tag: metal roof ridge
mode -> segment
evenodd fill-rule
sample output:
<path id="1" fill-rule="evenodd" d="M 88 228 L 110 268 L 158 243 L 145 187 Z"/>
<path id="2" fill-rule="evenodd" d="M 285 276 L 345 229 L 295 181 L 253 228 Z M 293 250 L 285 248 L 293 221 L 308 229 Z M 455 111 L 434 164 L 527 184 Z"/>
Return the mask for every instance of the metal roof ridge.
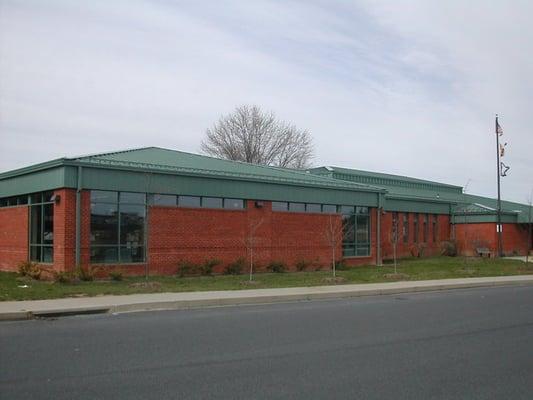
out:
<path id="1" fill-rule="evenodd" d="M 153 146 L 146 146 L 144 147 L 132 148 L 128 149 L 98 153 L 94 153 L 67 158 L 65 159 L 71 160 L 75 160 L 88 158 L 105 156 L 109 155 L 125 153 L 142 150 L 145 150 L 151 148 L 157 148 Z"/>

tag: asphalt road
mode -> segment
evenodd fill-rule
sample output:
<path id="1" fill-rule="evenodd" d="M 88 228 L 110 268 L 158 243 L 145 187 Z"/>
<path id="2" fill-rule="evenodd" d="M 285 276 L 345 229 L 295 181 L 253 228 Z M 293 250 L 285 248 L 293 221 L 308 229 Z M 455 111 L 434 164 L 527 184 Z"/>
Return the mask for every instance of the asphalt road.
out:
<path id="1" fill-rule="evenodd" d="M 152 312 L 116 315 L 80 316 L 56 319 L 0 323 L 0 399 L 7 399 L 279 399 L 533 399 L 533 287 L 520 287 L 466 290 L 272 305 L 231 307 L 186 311 Z"/>

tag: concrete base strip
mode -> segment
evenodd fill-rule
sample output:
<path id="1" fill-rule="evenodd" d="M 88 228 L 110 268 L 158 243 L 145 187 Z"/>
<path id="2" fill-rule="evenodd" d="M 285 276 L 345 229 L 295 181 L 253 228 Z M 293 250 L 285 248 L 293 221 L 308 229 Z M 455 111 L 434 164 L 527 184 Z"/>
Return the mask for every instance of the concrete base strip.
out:
<path id="1" fill-rule="evenodd" d="M 420 292 L 452 289 L 533 284 L 533 275 L 492 277 L 399 282 L 366 284 L 351 284 L 332 286 L 299 287 L 291 288 L 241 290 L 142 294 L 115 296 L 106 296 L 27 301 L 0 302 L 0 320 L 11 320 L 30 319 L 36 317 L 44 317 L 108 312 L 115 313 L 154 310 L 187 309 L 193 308 L 235 305 L 272 303 L 324 299 L 346 298 L 364 296 Z"/>

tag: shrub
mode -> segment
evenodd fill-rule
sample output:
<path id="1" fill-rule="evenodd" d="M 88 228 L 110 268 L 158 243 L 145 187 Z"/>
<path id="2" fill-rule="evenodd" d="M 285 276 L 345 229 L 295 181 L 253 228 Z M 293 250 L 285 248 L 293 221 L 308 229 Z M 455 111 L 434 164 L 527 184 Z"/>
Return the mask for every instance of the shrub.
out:
<path id="1" fill-rule="evenodd" d="M 344 271 L 348 269 L 349 267 L 345 262 L 341 260 L 342 261 L 337 261 L 335 264 L 335 269 L 339 271 Z"/>
<path id="2" fill-rule="evenodd" d="M 273 261 L 271 262 L 270 262 L 267 268 L 269 270 L 272 272 L 277 273 L 281 273 L 285 272 L 287 268 L 286 267 L 285 263 L 284 263 L 280 261 Z"/>
<path id="3" fill-rule="evenodd" d="M 298 260 L 296 263 L 296 269 L 301 272 L 304 271 L 311 266 L 312 263 L 309 261 L 305 260 L 301 259 L 303 260 Z"/>
<path id="4" fill-rule="evenodd" d="M 455 241 L 443 241 L 441 244 L 441 255 L 453 257 L 457 256 L 457 246 Z"/>
<path id="5" fill-rule="evenodd" d="M 88 266 L 84 268 L 80 266 L 76 269 L 77 275 L 77 277 L 82 281 L 93 281 L 100 267 L 94 267 Z"/>
<path id="6" fill-rule="evenodd" d="M 53 278 L 54 282 L 59 283 L 69 283 L 73 281 L 74 277 L 72 273 L 68 271 L 60 271 L 58 272 L 54 271 L 53 274 Z"/>
<path id="7" fill-rule="evenodd" d="M 179 277 L 181 277 L 193 275 L 198 273 L 198 266 L 192 262 L 188 261 L 181 261 L 178 265 L 177 275 L 178 273 Z"/>
<path id="8" fill-rule="evenodd" d="M 114 281 L 121 281 L 123 280 L 123 276 L 122 272 L 118 271 L 110 271 L 109 273 L 109 277 Z"/>
<path id="9" fill-rule="evenodd" d="M 214 267 L 221 264 L 221 261 L 217 259 L 209 259 L 204 262 L 200 267 L 200 273 L 205 276 L 212 275 Z"/>
<path id="10" fill-rule="evenodd" d="M 245 266 L 245 260 L 242 256 L 241 258 L 239 258 L 235 261 L 229 264 L 225 267 L 224 274 L 229 275 L 237 275 L 241 274 Z"/>
<path id="11" fill-rule="evenodd" d="M 32 279 L 39 280 L 41 276 L 42 272 L 42 269 L 36 263 L 28 261 L 23 262 L 19 263 L 18 267 L 18 271 L 21 276 L 25 276 L 30 278 Z"/>

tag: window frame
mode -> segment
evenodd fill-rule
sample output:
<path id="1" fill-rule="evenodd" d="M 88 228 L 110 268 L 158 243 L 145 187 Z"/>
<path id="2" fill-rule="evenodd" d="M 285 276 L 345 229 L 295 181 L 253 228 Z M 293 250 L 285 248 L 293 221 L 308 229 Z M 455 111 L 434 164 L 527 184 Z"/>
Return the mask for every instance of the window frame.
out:
<path id="1" fill-rule="evenodd" d="M 28 221 L 28 260 L 31 262 L 36 262 L 40 264 L 54 264 L 54 241 L 55 237 L 54 214 L 55 209 L 54 202 L 51 198 L 55 192 L 51 191 L 47 191 L 45 192 L 40 192 L 29 194 L 27 196 L 27 200 L 26 204 L 19 204 L 18 199 L 16 205 L 12 206 L 24 205 L 27 206 L 29 210 Z M 45 243 L 44 235 L 45 229 L 45 212 L 46 206 L 50 206 L 51 211 L 52 231 L 52 239 L 51 243 Z M 38 206 L 40 210 L 39 215 L 40 222 L 39 231 L 40 243 L 33 243 L 32 236 L 33 231 L 32 228 L 33 215 L 34 211 Z M 51 249 L 51 261 L 44 261 L 44 249 Z M 32 248 L 39 248 L 39 259 L 32 259 Z M 39 201 L 31 201 L 32 196 L 40 196 Z M 16 196 L 20 198 L 24 196 Z M 46 200 L 48 196 L 50 199 Z"/>

